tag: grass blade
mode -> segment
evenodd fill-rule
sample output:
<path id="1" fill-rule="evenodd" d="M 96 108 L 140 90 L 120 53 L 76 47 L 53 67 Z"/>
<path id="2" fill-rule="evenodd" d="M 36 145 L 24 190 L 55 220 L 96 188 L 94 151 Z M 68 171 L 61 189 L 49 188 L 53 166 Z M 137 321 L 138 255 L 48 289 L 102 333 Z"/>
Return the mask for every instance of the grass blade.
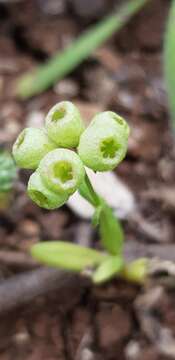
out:
<path id="1" fill-rule="evenodd" d="M 18 81 L 16 91 L 17 95 L 22 98 L 27 98 L 42 92 L 69 73 L 75 68 L 93 52 L 97 48 L 102 44 L 115 32 L 121 29 L 133 15 L 137 13 L 149 0 L 130 0 L 119 8 L 116 14 L 113 14 L 107 17 L 81 35 L 76 41 L 61 53 L 57 53 L 54 57 L 49 60 L 47 64 L 41 66 L 33 72 L 25 75 L 20 79 Z"/>
<path id="2" fill-rule="evenodd" d="M 172 3 L 169 15 L 166 32 L 164 46 L 164 69 L 167 88 L 168 95 L 168 99 L 170 108 L 172 123 L 173 130 L 175 131 L 175 1 L 173 0 Z"/>

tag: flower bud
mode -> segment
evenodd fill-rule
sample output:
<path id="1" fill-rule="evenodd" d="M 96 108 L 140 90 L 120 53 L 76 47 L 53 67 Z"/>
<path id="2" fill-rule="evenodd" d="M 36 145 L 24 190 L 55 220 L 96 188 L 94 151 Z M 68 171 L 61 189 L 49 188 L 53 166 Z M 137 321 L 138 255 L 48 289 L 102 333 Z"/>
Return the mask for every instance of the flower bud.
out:
<path id="1" fill-rule="evenodd" d="M 55 209 L 60 207 L 67 201 L 68 197 L 68 196 L 61 194 L 56 194 L 48 189 L 43 182 L 39 173 L 36 171 L 30 176 L 27 189 L 29 197 L 39 206 L 46 209 L 50 210 Z"/>
<path id="2" fill-rule="evenodd" d="M 106 111 L 95 116 L 95 117 L 87 129 L 83 133 L 80 138 L 78 149 L 79 154 L 81 159 L 86 166 L 96 171 L 106 171 L 114 169 L 118 164 L 122 161 L 126 154 L 128 141 L 129 131 L 129 127 L 124 119 L 112 112 Z"/>
<path id="3" fill-rule="evenodd" d="M 13 150 L 12 150 L 14 158 L 18 166 L 22 168 L 31 169 L 35 169 L 38 167 L 39 163 L 44 156 L 50 151 L 56 148 L 56 144 L 54 144 L 52 140 L 48 138 L 47 134 L 45 130 L 41 128 L 25 128 L 19 135 L 16 141 L 13 146 Z"/>
<path id="4" fill-rule="evenodd" d="M 84 129 L 80 114 L 76 106 L 72 103 L 68 101 L 63 101 L 53 106 L 46 117 L 46 127 L 48 135 L 58 146 L 63 147 L 75 147 L 78 145 L 80 136 Z"/>
<path id="5" fill-rule="evenodd" d="M 82 162 L 78 155 L 73 151 L 66 149 L 55 149 L 49 153 L 44 157 L 40 163 L 38 170 L 45 185 L 52 191 L 59 193 L 63 193 L 69 195 L 76 191 L 81 183 L 84 177 L 85 173 L 84 167 Z"/>

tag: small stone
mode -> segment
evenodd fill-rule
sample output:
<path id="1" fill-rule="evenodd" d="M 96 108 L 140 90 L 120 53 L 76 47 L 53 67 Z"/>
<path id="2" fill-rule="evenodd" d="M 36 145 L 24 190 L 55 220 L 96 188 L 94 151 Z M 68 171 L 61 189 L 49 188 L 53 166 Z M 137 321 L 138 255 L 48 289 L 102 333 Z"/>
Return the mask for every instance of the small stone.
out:
<path id="1" fill-rule="evenodd" d="M 121 67 L 123 59 L 121 56 L 109 47 L 103 46 L 105 47 L 101 47 L 95 51 L 95 54 L 93 54 L 93 57 L 99 61 L 105 68 L 112 72 L 116 72 Z"/>
<path id="2" fill-rule="evenodd" d="M 41 213 L 40 218 L 40 222 L 42 227 L 43 233 L 44 231 L 45 236 L 53 240 L 58 240 L 62 235 L 64 226 L 66 225 L 67 221 L 67 214 L 61 210 L 59 210 L 59 214 L 56 212 L 50 212 L 46 214 Z"/>
<path id="3" fill-rule="evenodd" d="M 30 340 L 30 337 L 28 332 L 26 331 L 22 331 L 24 332 L 18 332 L 18 333 L 14 335 L 13 340 L 16 345 L 20 347 L 23 347 L 29 344 Z"/>
<path id="4" fill-rule="evenodd" d="M 40 128 L 44 126 L 44 113 L 41 111 L 33 111 L 29 113 L 26 119 L 26 126 L 29 127 L 35 127 Z"/>
<path id="5" fill-rule="evenodd" d="M 164 14 L 168 14 L 168 3 L 165 2 L 167 1 L 158 0 L 157 2 L 152 4 L 146 8 L 142 15 L 140 15 L 138 19 L 137 24 L 135 31 L 135 35 L 138 43 L 140 47 L 151 50 L 154 49 L 158 49 L 162 46 L 164 29 L 165 27 L 165 19 L 168 17 Z"/>
<path id="6" fill-rule="evenodd" d="M 132 111 L 135 106 L 139 101 L 139 95 L 133 94 L 133 93 L 126 90 L 122 90 L 118 91 L 117 98 L 117 102 L 123 109 L 128 111 Z"/>
<path id="7" fill-rule="evenodd" d="M 86 1 L 78 0 L 70 0 L 71 3 L 76 14 L 77 15 L 84 18 L 89 18 L 93 19 L 98 17 L 102 15 L 106 10 L 107 8 L 107 4 L 106 0 L 90 0 Z"/>
<path id="8" fill-rule="evenodd" d="M 141 121 L 138 127 L 138 124 L 134 125 L 131 129 L 131 134 L 129 138 L 129 145 L 128 150 L 129 154 L 130 154 L 135 157 L 141 158 L 147 161 L 153 161 L 157 159 L 159 157 L 161 149 L 161 144 L 160 140 L 161 136 L 161 131 L 156 124 L 144 121 Z"/>
<path id="9" fill-rule="evenodd" d="M 135 341 L 130 341 L 126 347 L 125 351 L 126 357 L 127 360 L 139 360 L 141 356 L 141 349 L 139 343 Z"/>
<path id="10" fill-rule="evenodd" d="M 42 11 L 47 14 L 52 15 L 59 15 L 63 14 L 66 10 L 66 1 L 64 0 L 39 0 L 39 5 Z"/>
<path id="11" fill-rule="evenodd" d="M 111 99 L 111 97 L 114 93 L 116 84 L 115 80 L 107 70 L 100 65 L 97 65 L 97 66 L 86 68 L 84 75 L 84 79 L 86 83 L 86 87 L 83 94 L 90 102 L 95 102 L 101 104 L 103 104 L 103 106 L 108 107 L 108 105 Z"/>
<path id="12" fill-rule="evenodd" d="M 59 95 L 61 99 L 62 98 L 72 98 L 78 95 L 79 91 L 79 87 L 78 83 L 73 80 L 69 79 L 65 79 L 60 81 L 55 85 L 54 89 L 55 93 Z"/>
<path id="13" fill-rule="evenodd" d="M 40 230 L 38 224 L 35 222 L 31 220 L 27 219 L 24 220 L 20 223 L 18 227 L 18 231 L 23 235 L 27 237 L 34 237 L 39 236 L 39 235 Z"/>

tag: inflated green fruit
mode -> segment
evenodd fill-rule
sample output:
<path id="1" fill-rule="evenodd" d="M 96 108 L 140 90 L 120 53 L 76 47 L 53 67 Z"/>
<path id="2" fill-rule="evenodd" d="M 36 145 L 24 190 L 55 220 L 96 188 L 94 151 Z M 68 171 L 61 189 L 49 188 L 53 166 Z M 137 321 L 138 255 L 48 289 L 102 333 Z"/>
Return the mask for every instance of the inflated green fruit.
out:
<path id="1" fill-rule="evenodd" d="M 84 129 L 84 126 L 79 112 L 76 106 L 72 103 L 68 101 L 64 101 L 59 103 L 52 107 L 46 117 L 46 121 L 45 125 L 47 130 L 48 135 L 58 146 L 63 147 L 75 147 L 78 145 L 80 136 Z"/>
<path id="2" fill-rule="evenodd" d="M 83 180 L 85 175 L 84 167 L 82 162 L 78 155 L 74 151 L 67 149 L 55 149 L 49 153 L 44 157 L 40 163 L 38 170 L 45 185 L 52 191 L 69 195 L 76 191 Z"/>
<path id="3" fill-rule="evenodd" d="M 99 113 L 96 115 L 94 117 L 91 122 L 91 125 L 95 124 L 93 123 L 99 124 L 102 122 L 109 121 L 113 121 L 113 119 L 118 126 L 119 124 L 118 131 L 119 131 L 123 134 L 121 135 L 128 137 L 130 133 L 130 129 L 128 124 L 125 119 L 116 113 L 111 111 L 106 111 Z"/>
<path id="4" fill-rule="evenodd" d="M 78 148 L 78 152 L 84 164 L 95 171 L 106 171 L 114 169 L 124 158 L 126 154 L 127 150 L 129 131 L 129 127 L 124 119 L 112 112 L 106 111 L 95 116 L 88 128 L 84 131 L 80 138 L 80 140 Z"/>
<path id="5" fill-rule="evenodd" d="M 13 151 L 13 156 L 18 166 L 22 168 L 31 169 L 36 169 L 38 166 L 42 158 L 50 151 L 57 147 L 55 143 L 48 137 L 46 132 L 45 129 L 39 128 L 25 128 L 19 135 L 15 143 L 14 142 L 12 153 Z"/>
<path id="6" fill-rule="evenodd" d="M 39 173 L 36 171 L 31 175 L 29 179 L 27 191 L 30 198 L 39 206 L 46 209 L 51 210 L 61 207 L 67 200 L 68 198 L 69 197 L 64 194 L 56 194 L 48 189 L 43 182 Z"/>

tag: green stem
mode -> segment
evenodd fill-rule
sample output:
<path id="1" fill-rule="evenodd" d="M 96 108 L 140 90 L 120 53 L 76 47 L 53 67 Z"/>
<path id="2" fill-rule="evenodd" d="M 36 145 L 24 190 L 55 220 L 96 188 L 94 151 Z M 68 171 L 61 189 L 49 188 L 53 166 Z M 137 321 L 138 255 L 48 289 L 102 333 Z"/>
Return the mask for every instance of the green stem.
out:
<path id="1" fill-rule="evenodd" d="M 122 227 L 120 223 L 114 214 L 112 209 L 108 205 L 104 199 L 97 194 L 94 190 L 89 178 L 87 174 L 86 174 L 84 182 L 79 189 L 80 194 L 95 207 L 95 219 L 94 223 L 99 226 L 100 235 L 103 246 L 110 254 L 115 255 L 121 255 L 123 250 L 123 244 L 124 236 Z"/>
<path id="2" fill-rule="evenodd" d="M 150 0 L 130 0 L 119 8 L 117 12 L 109 16 L 102 20 L 97 24 L 93 26 L 83 34 L 60 54 L 60 52 L 48 61 L 46 65 L 41 66 L 33 72 L 25 75 L 17 82 L 17 95 L 23 98 L 27 98 L 42 92 L 72 71 L 76 67 L 90 55 L 97 48 L 101 45 L 115 32 L 119 31 L 129 20 L 136 13 Z"/>
<path id="3" fill-rule="evenodd" d="M 81 195 L 83 197 L 89 202 L 96 208 L 101 205 L 101 199 L 99 195 L 95 192 L 88 176 L 86 172 L 84 181 L 79 188 L 79 192 Z"/>

